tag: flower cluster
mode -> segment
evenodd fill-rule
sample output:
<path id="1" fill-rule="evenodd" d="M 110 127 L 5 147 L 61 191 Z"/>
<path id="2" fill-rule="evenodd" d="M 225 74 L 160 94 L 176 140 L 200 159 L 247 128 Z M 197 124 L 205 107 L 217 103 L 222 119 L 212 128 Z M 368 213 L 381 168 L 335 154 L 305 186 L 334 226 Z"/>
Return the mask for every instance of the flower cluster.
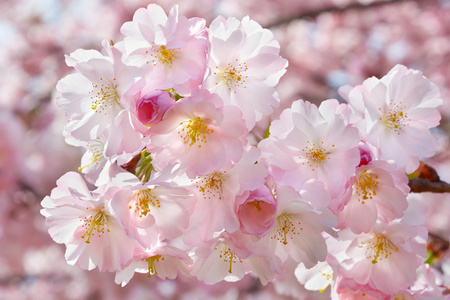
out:
<path id="1" fill-rule="evenodd" d="M 116 272 L 115 282 L 125 286 L 136 272 L 171 280 L 180 275 L 195 278 L 208 284 L 240 280 L 247 274 L 258 277 L 263 285 L 294 279 L 306 289 L 345 299 L 364 295 L 386 299 L 440 295 L 442 291 L 433 283 L 425 286 L 417 280 L 425 266 L 427 229 L 408 217 L 408 179 L 405 174 L 413 172 L 419 165 L 419 159 L 432 156 L 439 145 L 429 129 L 438 125 L 440 118 L 437 108 L 442 102 L 437 88 L 420 73 L 397 64 L 385 77 L 368 79 L 359 86 L 341 88 L 346 105 L 332 99 L 323 101 L 319 107 L 299 99 L 270 124 L 267 137 L 256 142 L 254 130 L 257 123 L 270 115 L 280 102 L 275 86 L 286 70 L 287 61 L 279 56 L 279 46 L 271 32 L 247 17 L 241 19 L 217 17 L 207 28 L 205 19 L 180 17 L 176 6 L 167 14 L 155 3 L 146 8 L 137 9 L 132 20 L 121 27 L 123 41 L 104 41 L 102 52 L 80 49 L 66 56 L 66 64 L 77 71 L 58 81 L 56 103 L 64 112 L 68 122 L 64 130 L 66 143 L 86 148 L 78 173 L 70 172 L 59 178 L 56 189 L 41 201 L 49 232 L 55 242 L 65 244 L 67 261 L 84 269 Z"/>

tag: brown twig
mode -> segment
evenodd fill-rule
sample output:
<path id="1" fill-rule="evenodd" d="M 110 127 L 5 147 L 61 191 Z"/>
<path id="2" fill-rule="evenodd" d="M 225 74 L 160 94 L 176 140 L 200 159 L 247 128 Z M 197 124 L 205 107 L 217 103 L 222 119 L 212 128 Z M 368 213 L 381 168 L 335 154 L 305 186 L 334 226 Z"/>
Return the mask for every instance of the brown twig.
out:
<path id="1" fill-rule="evenodd" d="M 441 180 L 436 170 L 428 164 L 421 162 L 419 167 L 415 172 L 411 174 L 413 178 L 409 178 L 409 185 L 411 189 L 411 192 L 416 193 L 426 192 L 441 193 L 450 193 L 450 184 Z"/>
<path id="2" fill-rule="evenodd" d="M 377 7 L 392 4 L 410 1 L 418 1 L 416 0 L 388 0 L 384 1 L 373 2 L 368 4 L 357 3 L 353 3 L 342 7 L 335 6 L 331 6 L 316 10 L 309 11 L 305 12 L 302 11 L 295 15 L 284 18 L 281 18 L 272 23 L 264 26 L 268 28 L 270 27 L 274 27 L 289 23 L 293 20 L 297 19 L 314 18 L 318 16 L 323 13 L 332 12 L 343 12 L 349 10 L 359 10 Z"/>
<path id="3" fill-rule="evenodd" d="M 136 172 L 136 169 L 139 162 L 141 158 L 141 153 L 139 153 L 133 157 L 126 163 L 120 166 L 129 172 L 133 174 L 137 173 Z"/>
<path id="4" fill-rule="evenodd" d="M 426 179 L 422 178 L 414 178 L 409 180 L 409 184 L 412 193 L 432 192 L 435 193 L 450 193 L 450 184 L 447 183 L 442 181 L 435 182 L 431 181 L 427 181 Z"/>

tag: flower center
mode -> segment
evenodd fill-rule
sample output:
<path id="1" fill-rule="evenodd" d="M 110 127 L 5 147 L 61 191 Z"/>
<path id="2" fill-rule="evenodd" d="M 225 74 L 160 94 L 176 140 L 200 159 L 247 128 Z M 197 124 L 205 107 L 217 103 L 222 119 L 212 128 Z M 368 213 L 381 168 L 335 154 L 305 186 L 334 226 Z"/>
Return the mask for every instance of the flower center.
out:
<path id="1" fill-rule="evenodd" d="M 159 262 L 160 258 L 163 262 L 164 259 L 165 258 L 160 255 L 158 254 L 159 255 L 155 255 L 148 258 L 146 260 L 148 263 L 148 273 L 147 277 L 150 278 L 151 278 L 152 275 L 156 275 L 158 274 L 156 268 L 155 262 Z"/>
<path id="2" fill-rule="evenodd" d="M 211 199 L 211 197 L 218 199 L 222 199 L 223 193 L 223 183 L 225 179 L 225 175 L 226 171 L 222 172 L 218 171 L 213 171 L 206 176 L 202 177 L 199 181 L 196 186 L 202 193 L 205 199 Z"/>
<path id="3" fill-rule="evenodd" d="M 177 51 L 181 50 L 181 48 L 173 48 L 175 49 L 169 48 L 168 50 L 165 45 L 157 46 L 153 45 L 151 48 L 152 53 L 150 53 L 151 58 L 151 62 L 152 62 L 154 66 L 156 66 L 158 62 L 164 65 L 166 65 L 170 68 L 172 66 L 173 60 L 177 58 L 176 53 L 177 55 Z M 147 54 L 150 51 L 146 51 Z M 148 65 L 149 61 L 147 61 Z"/>
<path id="4" fill-rule="evenodd" d="M 315 143 L 311 144 L 308 140 L 307 142 L 307 146 L 306 147 L 302 149 L 302 151 L 308 162 L 304 162 L 303 165 L 306 163 L 311 167 L 313 171 L 318 168 L 325 163 L 327 159 L 331 159 L 328 156 L 331 152 L 325 150 L 322 146 L 314 144 Z M 323 144 L 324 142 L 320 143 Z M 334 145 L 331 146 L 334 147 Z"/>
<path id="5" fill-rule="evenodd" d="M 231 275 L 232 271 L 232 268 L 233 264 L 238 263 L 236 262 L 242 263 L 242 260 L 234 254 L 231 250 L 226 244 L 222 244 L 220 248 L 220 251 L 219 256 L 222 260 L 228 264 L 229 264 L 229 268 L 228 271 Z M 218 250 L 216 246 L 215 250 Z"/>
<path id="6" fill-rule="evenodd" d="M 362 203 L 363 204 L 365 204 L 365 200 L 374 198 L 372 197 L 377 195 L 376 194 L 376 190 L 378 186 L 378 175 L 369 173 L 365 169 L 359 176 L 356 182 L 355 182 L 354 186 L 356 186 L 355 191 L 355 192 L 358 197 L 358 201 Z"/>
<path id="7" fill-rule="evenodd" d="M 116 85 L 114 82 L 113 84 L 101 83 L 100 85 L 92 83 L 93 89 L 89 92 L 91 96 L 90 97 L 92 101 L 91 109 L 96 111 L 98 113 L 104 113 L 106 116 L 107 112 L 104 110 L 110 109 L 116 105 L 120 105 L 119 98 L 120 98 L 116 89 Z M 100 81 L 104 83 L 103 78 L 100 78 Z M 115 77 L 112 81 L 116 81 Z"/>
<path id="8" fill-rule="evenodd" d="M 107 220 L 107 216 L 105 212 L 104 211 L 104 205 L 101 210 L 96 210 L 96 213 L 83 218 L 84 223 L 83 223 L 82 227 L 86 229 L 85 233 L 80 237 L 84 240 L 87 236 L 85 243 L 89 244 L 91 236 L 94 232 L 94 230 L 96 230 L 98 234 L 99 238 L 105 231 L 105 227 Z M 107 232 L 109 232 L 109 229 L 107 229 Z"/>
<path id="9" fill-rule="evenodd" d="M 392 253 L 392 251 L 396 251 L 399 249 L 395 245 L 384 236 L 380 235 L 377 235 L 367 243 L 361 242 L 360 248 L 366 247 L 366 258 L 371 260 L 372 264 L 375 264 L 384 259 L 387 259 Z"/>
<path id="10" fill-rule="evenodd" d="M 403 111 L 405 107 L 401 106 L 401 103 L 398 104 L 393 102 L 393 100 L 390 101 L 390 102 L 388 111 L 382 115 L 379 119 L 384 125 L 386 129 L 396 132 L 400 135 L 400 131 L 403 127 L 407 125 L 408 120 L 407 113 Z M 381 111 L 381 108 L 378 109 Z"/>
<path id="11" fill-rule="evenodd" d="M 160 201 L 156 196 L 152 194 L 151 189 L 148 189 L 144 190 L 140 190 L 136 192 L 134 198 L 134 202 L 129 207 L 129 209 L 133 209 L 134 206 L 134 213 L 139 215 L 140 218 L 146 217 L 147 215 L 151 210 L 151 206 L 159 208 L 160 206 Z"/>
<path id="12" fill-rule="evenodd" d="M 244 85 L 246 81 L 245 79 L 249 77 L 244 74 L 248 69 L 246 62 L 235 65 L 228 63 L 224 68 L 220 69 L 216 65 L 216 72 L 214 72 L 214 75 L 217 75 L 218 72 L 222 81 L 226 84 L 229 90 L 231 90 L 231 88 L 240 87 Z M 218 82 L 215 84 L 217 85 L 220 83 Z M 236 58 L 236 62 L 238 61 Z M 236 91 L 233 92 L 236 93 Z"/>
<path id="13" fill-rule="evenodd" d="M 294 222 L 288 214 L 284 213 L 280 214 L 282 215 L 277 216 L 276 221 L 276 226 L 274 230 L 274 233 L 271 239 L 276 239 L 280 242 L 285 245 L 287 245 L 289 239 L 293 240 L 293 235 L 299 234 L 300 232 L 298 230 L 297 225 L 300 226 L 301 224 L 301 222 L 294 223 Z M 304 228 L 300 227 L 300 231 L 303 230 L 303 229 Z"/>
<path id="14" fill-rule="evenodd" d="M 197 117 L 180 123 L 180 125 L 186 124 L 185 125 L 182 130 L 178 132 L 178 133 L 183 140 L 185 144 L 189 144 L 190 147 L 198 142 L 198 147 L 201 148 L 202 144 L 207 144 L 207 137 L 209 134 L 214 132 L 214 130 L 208 128 L 208 127 L 205 123 L 200 117 Z"/>
<path id="15" fill-rule="evenodd" d="M 262 209 L 260 205 L 261 201 L 262 202 L 264 201 L 255 200 L 250 202 L 249 201 L 249 205 L 251 205 L 255 207 L 257 211 L 261 211 Z"/>

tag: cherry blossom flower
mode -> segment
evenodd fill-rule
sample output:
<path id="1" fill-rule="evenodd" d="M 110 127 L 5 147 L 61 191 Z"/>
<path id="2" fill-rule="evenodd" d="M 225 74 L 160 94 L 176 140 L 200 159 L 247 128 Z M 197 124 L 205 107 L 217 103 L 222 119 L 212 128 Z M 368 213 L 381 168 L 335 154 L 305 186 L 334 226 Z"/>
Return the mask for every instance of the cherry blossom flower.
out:
<path id="1" fill-rule="evenodd" d="M 150 128 L 150 141 L 147 145 L 147 149 L 152 155 L 154 166 L 160 170 L 170 164 L 176 163 L 180 165 L 179 171 L 185 171 L 189 178 L 194 178 L 198 175 L 206 175 L 215 170 L 231 168 L 232 163 L 241 159 L 246 143 L 246 137 L 247 131 L 241 113 L 237 108 L 229 106 L 221 106 L 221 99 L 216 95 L 204 90 L 197 90 L 192 92 L 192 96 L 178 101 L 172 108 L 167 111 L 162 121 Z"/>
<path id="2" fill-rule="evenodd" d="M 194 202 L 192 195 L 187 189 L 177 187 L 168 183 L 158 183 L 158 179 L 151 180 L 144 184 L 136 177 L 129 173 L 123 173 L 114 180 L 114 185 L 121 188 L 114 195 L 111 200 L 111 209 L 117 217 L 117 222 L 125 228 L 130 239 L 134 239 L 144 248 L 151 248 L 155 246 L 159 240 L 174 239 L 181 235 L 187 228 L 189 224 L 190 214 L 192 213 Z"/>
<path id="3" fill-rule="evenodd" d="M 409 69 L 401 65 L 397 65 L 386 75 L 380 79 L 373 77 L 365 80 L 361 86 L 357 86 L 349 92 L 348 97 L 349 105 L 365 118 L 357 123 L 363 137 L 380 150 L 381 158 L 387 160 L 391 159 L 395 161 L 398 167 L 405 167 L 408 173 L 413 172 L 419 165 L 419 157 L 431 157 L 437 150 L 437 138 L 430 133 L 429 129 L 438 125 L 441 117 L 436 107 L 442 104 L 442 100 L 438 88 L 424 77 L 420 71 Z"/>
<path id="4" fill-rule="evenodd" d="M 386 294 L 391 294 L 396 293 L 412 285 L 416 279 L 416 270 L 426 255 L 425 241 L 426 231 L 423 227 L 405 225 L 399 222 L 392 222 L 387 224 L 383 222 L 378 222 L 369 233 L 356 235 L 347 250 L 347 255 L 352 259 L 344 261 L 342 265 L 345 269 L 341 272 L 343 276 L 353 279 L 357 284 L 362 285 L 368 284 L 371 288 L 378 290 Z M 351 238 L 351 235 L 345 238 Z"/>
<path id="5" fill-rule="evenodd" d="M 122 55 L 116 48 L 104 43 L 106 55 L 94 50 L 77 50 L 70 55 L 66 57 L 66 63 L 75 68 L 78 72 L 68 75 L 59 81 L 56 88 L 58 92 L 56 99 L 57 105 L 64 111 L 66 118 L 69 122 L 65 128 L 65 136 L 74 139 L 87 142 L 96 139 L 102 135 L 107 137 L 105 153 L 108 157 L 117 154 L 134 152 L 142 146 L 141 135 L 133 129 L 132 124 L 137 122 L 130 112 L 130 98 L 139 91 L 140 86 L 134 84 L 142 72 L 134 67 L 127 66 L 122 60 Z"/>
<path id="6" fill-rule="evenodd" d="M 235 245 L 232 239 L 226 234 L 211 240 L 195 249 L 195 253 L 193 267 L 191 274 L 207 284 L 213 284 L 224 280 L 233 282 L 242 279 L 246 272 L 246 269 L 243 262 L 243 258 L 249 256 L 250 252 L 244 248 Z"/>
<path id="7" fill-rule="evenodd" d="M 133 256 L 134 249 L 132 240 L 128 238 L 126 232 L 119 224 L 109 208 L 107 198 L 95 192 L 91 193 L 80 175 L 72 171 L 62 176 L 58 181 L 50 196 L 45 197 L 41 204 L 43 208 L 40 213 L 45 216 L 50 236 L 55 242 L 65 244 L 67 248 L 65 256 L 69 264 L 76 264 L 84 269 L 91 270 L 96 267 L 101 271 L 116 271 L 127 265 Z"/>
<path id="8" fill-rule="evenodd" d="M 205 240 L 214 236 L 214 232 L 220 232 L 225 229 L 228 233 L 233 233 L 239 229 L 240 225 L 238 217 L 236 213 L 237 199 L 245 199 L 253 191 L 264 185 L 267 172 L 264 166 L 256 163 L 258 161 L 260 152 L 254 147 L 249 147 L 244 153 L 243 157 L 229 169 L 224 169 L 214 170 L 204 176 L 199 176 L 191 181 L 191 188 L 197 196 L 197 201 L 195 209 L 191 217 L 191 224 L 199 230 L 201 239 Z M 208 226 L 199 226 L 202 224 L 208 224 Z"/>
<path id="9" fill-rule="evenodd" d="M 207 284 L 214 284 L 223 280 L 233 282 L 240 280 L 248 273 L 252 272 L 260 278 L 262 284 L 266 284 L 275 277 L 275 271 L 277 267 L 271 261 L 269 257 L 259 256 L 252 253 L 245 245 L 251 244 L 250 236 L 239 233 L 231 234 L 224 232 L 217 237 L 206 242 L 195 249 L 193 258 L 194 262 L 192 268 L 191 275 L 195 276 Z"/>
<path id="10" fill-rule="evenodd" d="M 321 232 L 333 232 L 332 227 L 336 225 L 336 218 L 329 209 L 322 211 L 317 210 L 307 202 L 310 199 L 302 199 L 300 193 L 288 186 L 278 186 L 276 190 L 277 204 L 277 210 L 276 223 L 273 229 L 257 243 L 268 245 L 271 253 L 277 256 L 284 262 L 290 257 L 298 263 L 302 262 L 307 268 L 311 268 L 319 261 L 324 261 L 327 254 L 327 247 Z"/>
<path id="11" fill-rule="evenodd" d="M 272 113 L 272 107 L 279 107 L 279 97 L 274 88 L 280 78 L 286 71 L 287 61 L 279 56 L 279 46 L 270 31 L 262 28 L 259 24 L 245 16 L 241 21 L 234 18 L 225 19 L 219 15 L 209 26 L 210 49 L 208 61 L 209 73 L 204 84 L 204 88 L 216 93 L 223 98 L 225 104 L 237 106 L 242 112 L 247 125 L 247 129 L 251 130 L 257 121 L 261 120 L 262 116 Z"/>
<path id="12" fill-rule="evenodd" d="M 145 8 L 141 8 L 136 11 L 131 22 L 127 22 L 121 27 L 121 31 L 125 36 L 123 46 L 130 59 L 131 63 L 146 69 L 146 80 L 151 81 L 157 79 L 161 81 L 160 89 L 174 88 L 176 90 L 183 89 L 183 85 L 190 89 L 202 83 L 206 64 L 207 40 L 207 34 L 205 26 L 205 20 L 198 18 L 188 19 L 184 16 L 178 16 L 178 6 L 174 6 L 167 15 L 161 7 L 156 4 L 150 4 Z"/>
<path id="13" fill-rule="evenodd" d="M 132 262 L 122 270 L 116 272 L 115 282 L 124 286 L 131 280 L 135 272 L 142 273 L 147 273 L 149 278 L 156 275 L 161 279 L 175 279 L 179 273 L 188 276 L 189 274 L 189 267 L 192 263 L 192 259 L 188 256 L 186 252 L 179 249 L 164 242 L 159 242 L 158 244 L 140 254 L 135 256 Z"/>
<path id="14" fill-rule="evenodd" d="M 284 110 L 279 120 L 273 121 L 270 127 L 270 136 L 260 142 L 258 146 L 261 150 L 263 158 L 267 161 L 272 175 L 277 183 L 293 186 L 296 190 L 300 190 L 302 186 L 307 180 L 314 178 L 322 182 L 333 198 L 343 194 L 345 185 L 352 175 L 360 161 L 359 151 L 357 147 L 360 140 L 357 129 L 345 124 L 345 120 L 335 113 L 340 107 L 336 100 L 323 101 L 319 108 L 310 103 L 299 100 L 293 103 L 291 108 Z M 337 208 L 340 204 L 333 204 Z"/>
<path id="15" fill-rule="evenodd" d="M 350 182 L 350 186 L 344 198 L 345 207 L 338 215 L 341 226 L 347 226 L 355 233 L 368 232 L 378 219 L 388 222 L 401 217 L 408 206 L 406 196 L 409 192 L 408 179 L 402 170 L 395 169 L 395 165 L 389 163 L 385 161 L 372 161 L 366 165 L 357 168 L 355 175 Z"/>

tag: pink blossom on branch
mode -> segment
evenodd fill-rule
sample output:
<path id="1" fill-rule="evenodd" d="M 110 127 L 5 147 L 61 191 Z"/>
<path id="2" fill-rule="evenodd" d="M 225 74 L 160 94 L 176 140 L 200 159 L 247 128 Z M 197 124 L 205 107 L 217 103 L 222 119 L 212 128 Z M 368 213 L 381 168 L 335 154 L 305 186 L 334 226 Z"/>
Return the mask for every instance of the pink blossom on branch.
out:
<path id="1" fill-rule="evenodd" d="M 161 7 L 155 4 L 149 4 L 147 8 L 141 8 L 136 11 L 131 22 L 127 22 L 122 26 L 121 31 L 125 36 L 122 47 L 129 57 L 132 64 L 145 69 L 145 79 L 150 82 L 156 80 L 160 81 L 160 89 L 174 88 L 188 91 L 202 82 L 204 77 L 207 46 L 207 34 L 205 26 L 205 20 L 198 18 L 188 19 L 184 16 L 178 16 L 178 6 L 174 6 L 167 15 Z"/>
<path id="2" fill-rule="evenodd" d="M 124 153 L 132 153 L 141 147 L 141 135 L 133 129 L 132 124 L 136 122 L 135 117 L 130 112 L 130 98 L 139 91 L 140 87 L 135 85 L 141 73 L 139 69 L 125 64 L 123 55 L 118 49 L 104 42 L 106 55 L 94 50 L 78 50 L 66 57 L 67 64 L 75 68 L 78 72 L 68 75 L 59 81 L 56 88 L 58 92 L 56 103 L 64 112 L 68 123 L 63 131 L 68 141 L 72 139 L 86 142 L 94 140 L 103 135 L 107 137 L 107 141 L 105 145 L 105 154 L 109 157 Z"/>
<path id="3" fill-rule="evenodd" d="M 216 169 L 204 176 L 199 176 L 191 180 L 191 184 L 188 187 L 194 192 L 197 197 L 197 201 L 194 211 L 191 216 L 191 227 L 200 233 L 196 237 L 196 241 L 192 244 L 196 244 L 202 240 L 206 240 L 211 238 L 224 230 L 232 234 L 240 228 L 239 216 L 237 212 L 241 201 L 247 198 L 251 192 L 260 188 L 264 185 L 267 174 L 267 170 L 262 164 L 256 163 L 258 161 L 260 152 L 254 147 L 248 147 L 244 153 L 242 158 L 228 169 Z M 202 224 L 208 224 L 208 226 L 202 226 Z"/>
<path id="4" fill-rule="evenodd" d="M 398 218 L 401 218 L 408 205 L 406 196 L 409 192 L 408 181 L 403 169 L 397 170 L 394 165 L 384 161 L 376 160 L 369 163 L 356 169 L 355 176 L 351 179 L 349 188 L 344 196 L 344 202 L 345 206 L 342 212 L 337 213 L 340 221 L 340 226 L 344 227 L 348 226 L 354 233 L 369 232 L 378 219 L 388 222 Z"/>
<path id="5" fill-rule="evenodd" d="M 108 200 L 102 195 L 101 191 L 91 193 L 80 175 L 70 171 L 57 181 L 57 187 L 53 189 L 51 195 L 44 198 L 41 204 L 43 208 L 40 213 L 46 217 L 46 223 L 49 228 L 49 233 L 55 242 L 65 244 L 67 248 L 65 257 L 69 264 L 76 264 L 84 269 L 91 270 L 98 266 L 100 271 L 106 271 L 111 272 L 119 270 L 129 263 L 134 253 L 133 240 L 129 239 L 124 229 L 119 225 L 108 204 Z"/>
<path id="6" fill-rule="evenodd" d="M 156 168 L 161 169 L 170 164 L 176 163 L 180 165 L 179 171 L 185 171 L 188 177 L 193 178 L 199 175 L 205 175 L 214 170 L 231 168 L 233 162 L 240 160 L 243 154 L 247 132 L 241 112 L 237 108 L 230 106 L 223 106 L 221 100 L 216 94 L 212 94 L 205 90 L 194 90 L 191 97 L 181 99 L 167 111 L 162 121 L 150 128 L 150 141 L 147 145 L 147 150 L 152 153 L 153 163 Z"/>
<path id="7" fill-rule="evenodd" d="M 414 283 L 417 277 L 416 272 L 417 267 L 421 264 L 426 255 L 425 241 L 427 232 L 425 228 L 417 226 L 411 226 L 396 221 L 388 223 L 378 222 L 368 234 L 348 235 L 344 238 L 352 241 L 346 252 L 350 258 L 342 263 L 343 268 L 342 275 L 348 278 L 352 278 L 355 282 L 361 285 L 368 284 L 371 288 L 376 289 L 386 294 L 396 293 L 408 287 Z"/>
<path id="8" fill-rule="evenodd" d="M 209 28 L 209 38 L 210 44 L 208 64 L 209 72 L 203 87 L 219 95 L 224 100 L 224 104 L 237 106 L 242 111 L 247 129 L 251 130 L 262 117 L 270 114 L 273 107 L 279 107 L 279 97 L 274 88 L 280 78 L 286 71 L 287 61 L 279 56 L 279 45 L 269 30 L 263 28 L 247 16 L 240 21 L 234 18 L 217 17 L 211 24 Z"/>
<path id="9" fill-rule="evenodd" d="M 347 124 L 342 115 L 336 112 L 340 109 L 345 109 L 345 105 L 339 105 L 336 100 L 323 101 L 319 108 L 308 102 L 298 100 L 293 103 L 291 108 L 284 110 L 279 119 L 272 122 L 270 129 L 270 136 L 260 142 L 258 146 L 262 152 L 262 156 L 267 163 L 276 182 L 292 186 L 295 190 L 300 190 L 303 184 L 311 178 L 316 179 L 323 183 L 326 189 L 333 198 L 337 199 L 344 194 L 346 184 L 352 175 L 360 161 L 358 146 L 360 139 L 357 129 Z M 332 203 L 333 209 L 339 209 L 341 205 L 338 199 Z"/>
<path id="10" fill-rule="evenodd" d="M 354 88 L 347 94 L 350 107 L 355 110 L 355 114 L 359 114 L 362 118 L 357 124 L 362 136 L 370 143 L 379 149 L 382 159 L 394 160 L 399 168 L 404 167 L 408 173 L 412 173 L 419 165 L 419 157 L 431 157 L 437 150 L 437 138 L 430 133 L 430 128 L 439 126 L 440 116 L 437 107 L 443 103 L 437 86 L 424 77 L 420 71 L 409 69 L 401 65 L 397 65 L 386 75 L 379 79 L 373 77 L 364 81 L 362 85 Z"/>

